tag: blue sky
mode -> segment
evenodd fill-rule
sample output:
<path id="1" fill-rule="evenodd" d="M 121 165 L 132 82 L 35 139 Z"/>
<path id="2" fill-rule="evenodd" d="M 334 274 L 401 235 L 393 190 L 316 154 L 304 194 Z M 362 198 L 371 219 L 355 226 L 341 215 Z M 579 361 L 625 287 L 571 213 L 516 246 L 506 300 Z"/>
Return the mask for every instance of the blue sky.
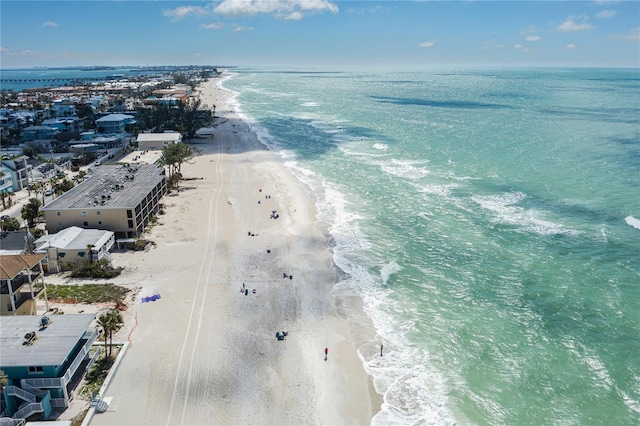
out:
<path id="1" fill-rule="evenodd" d="M 276 65 L 306 67 L 338 66 L 393 66 L 484 65 L 640 67 L 640 2 L 636 1 L 362 1 L 288 0 L 153 1 L 149 0 L 55 1 L 1 0 L 0 5 L 0 24 L 1 68 L 42 66 L 204 64 L 219 65 Z"/>

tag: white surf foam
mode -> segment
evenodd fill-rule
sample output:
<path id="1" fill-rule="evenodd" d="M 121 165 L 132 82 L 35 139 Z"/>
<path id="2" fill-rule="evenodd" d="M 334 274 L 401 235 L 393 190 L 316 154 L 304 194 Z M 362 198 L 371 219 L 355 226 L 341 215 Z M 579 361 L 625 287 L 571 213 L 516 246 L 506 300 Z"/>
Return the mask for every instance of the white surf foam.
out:
<path id="1" fill-rule="evenodd" d="M 402 160 L 396 159 L 391 159 L 390 161 L 380 162 L 378 164 L 383 171 L 391 175 L 411 180 L 416 180 L 424 177 L 430 174 L 430 171 L 425 168 L 420 166 L 427 163 L 424 161 Z"/>
<path id="2" fill-rule="evenodd" d="M 625 218 L 625 222 L 629 225 L 637 229 L 640 229 L 640 219 L 638 219 L 633 216 L 628 216 Z"/>
<path id="3" fill-rule="evenodd" d="M 509 192 L 495 195 L 477 196 L 472 196 L 471 199 L 480 206 L 494 214 L 493 222 L 512 225 L 527 232 L 532 232 L 541 235 L 574 234 L 577 232 L 567 229 L 561 225 L 539 217 L 542 213 L 533 209 L 528 209 L 515 205 L 526 198 L 526 194 L 519 192 Z"/>
<path id="4" fill-rule="evenodd" d="M 380 275 L 382 280 L 383 285 L 387 285 L 389 279 L 391 275 L 401 271 L 402 269 L 400 265 L 394 260 L 387 264 L 382 267 L 380 271 Z"/>

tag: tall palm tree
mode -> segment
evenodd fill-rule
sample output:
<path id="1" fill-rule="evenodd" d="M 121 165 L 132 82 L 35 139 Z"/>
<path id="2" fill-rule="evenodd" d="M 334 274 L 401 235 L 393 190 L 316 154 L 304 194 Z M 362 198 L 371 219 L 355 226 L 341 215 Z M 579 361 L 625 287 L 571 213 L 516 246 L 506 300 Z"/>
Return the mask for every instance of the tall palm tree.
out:
<path id="1" fill-rule="evenodd" d="M 33 228 L 35 226 L 35 222 L 39 215 L 39 209 L 42 204 L 37 198 L 30 198 L 28 203 L 23 206 L 21 211 L 21 215 L 23 219 L 27 220 L 29 228 Z"/>
<path id="2" fill-rule="evenodd" d="M 98 320 L 98 325 L 102 328 L 106 345 L 108 340 L 108 351 L 105 351 L 105 358 L 111 357 L 112 351 L 112 339 L 113 333 L 118 331 L 124 323 L 122 315 L 119 311 L 115 310 L 111 310 L 101 314 Z"/>
<path id="3" fill-rule="evenodd" d="M 9 191 L 7 192 L 0 192 L 0 196 L 2 201 L 2 208 L 5 209 L 7 208 L 6 201 L 7 200 L 9 201 L 9 205 L 11 205 L 10 200 L 11 202 L 11 196 L 15 195 L 14 194 L 13 192 Z"/>

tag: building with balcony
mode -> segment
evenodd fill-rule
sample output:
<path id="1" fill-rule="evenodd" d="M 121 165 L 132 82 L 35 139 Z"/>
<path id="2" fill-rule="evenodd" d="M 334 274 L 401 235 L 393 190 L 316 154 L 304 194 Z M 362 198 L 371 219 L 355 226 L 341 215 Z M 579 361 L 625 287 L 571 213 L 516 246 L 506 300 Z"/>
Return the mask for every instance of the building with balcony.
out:
<path id="1" fill-rule="evenodd" d="M 134 238 L 139 236 L 150 221 L 160 211 L 160 201 L 167 191 L 165 169 L 156 165 L 141 164 L 137 165 L 125 164 L 121 166 L 104 165 L 95 168 L 91 177 L 43 207 L 47 231 L 51 234 L 72 226 L 88 229 L 102 229 L 114 232 L 117 238 Z"/>
<path id="2" fill-rule="evenodd" d="M 14 315 L 37 315 L 37 300 L 43 297 L 48 310 L 48 303 L 45 284 L 43 277 L 42 261 L 46 256 L 45 252 L 36 254 L 18 254 L 0 255 L 0 316 Z"/>
<path id="3" fill-rule="evenodd" d="M 22 138 L 24 142 L 39 140 L 44 140 L 48 141 L 53 139 L 60 133 L 60 129 L 56 127 L 42 126 L 30 126 L 23 129 L 22 134 Z"/>
<path id="4" fill-rule="evenodd" d="M 126 126 L 131 124 L 135 124 L 134 116 L 123 114 L 110 114 L 96 120 L 96 124 L 98 132 L 102 134 L 120 134 L 125 133 Z"/>
<path id="5" fill-rule="evenodd" d="M 13 181 L 11 175 L 11 173 L 9 169 L 2 165 L 0 168 L 0 193 L 8 193 L 13 192 Z"/>
<path id="6" fill-rule="evenodd" d="M 84 374 L 98 355 L 90 358 L 90 349 L 100 333 L 92 326 L 96 314 L 70 314 L 46 316 L 16 316 L 3 318 L 0 324 L 0 368 L 7 375 L 8 383 L 4 388 L 0 402 L 0 424 L 22 424 L 29 420 L 44 420 L 55 417 L 51 414 L 62 412 L 69 406 L 70 394 L 74 391 Z"/>
<path id="7" fill-rule="evenodd" d="M 13 187 L 13 192 L 16 192 L 24 188 L 27 188 L 29 183 L 29 176 L 32 166 L 28 162 L 28 156 L 17 156 L 10 159 L 3 159 L 1 163 L 4 167 L 3 171 L 7 171 L 10 174 Z"/>

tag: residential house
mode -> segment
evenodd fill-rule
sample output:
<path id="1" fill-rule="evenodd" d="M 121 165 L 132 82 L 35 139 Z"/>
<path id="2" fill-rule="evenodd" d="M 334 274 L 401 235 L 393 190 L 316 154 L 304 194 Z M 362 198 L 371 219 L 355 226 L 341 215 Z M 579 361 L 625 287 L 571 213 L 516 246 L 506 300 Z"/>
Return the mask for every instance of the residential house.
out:
<path id="1" fill-rule="evenodd" d="M 76 154 L 83 154 L 91 152 L 98 152 L 98 145 L 94 143 L 88 143 L 85 141 L 69 141 L 69 152 Z"/>
<path id="2" fill-rule="evenodd" d="M 96 120 L 96 124 L 98 132 L 104 134 L 120 134 L 125 133 L 126 126 L 131 124 L 135 124 L 134 116 L 123 114 L 110 114 Z"/>
<path id="3" fill-rule="evenodd" d="M 76 104 L 78 101 L 77 97 L 76 99 L 62 99 L 54 100 L 51 106 L 51 110 L 55 117 L 67 117 L 76 115 Z"/>
<path id="4" fill-rule="evenodd" d="M 60 133 L 60 129 L 58 127 L 44 126 L 30 126 L 23 129 L 22 134 L 22 138 L 24 142 L 39 140 L 49 140 L 53 139 Z"/>
<path id="5" fill-rule="evenodd" d="M 139 236 L 155 214 L 160 210 L 160 200 L 167 190 L 164 168 L 154 165 L 125 165 L 119 166 L 106 165 L 94 169 L 91 177 L 51 202 L 42 208 L 46 222 L 46 228 L 49 233 L 55 233 L 71 226 L 77 226 L 86 229 L 104 229 L 114 232 L 117 238 L 130 238 Z"/>
<path id="6" fill-rule="evenodd" d="M 43 277 L 42 261 L 46 256 L 45 252 L 35 254 L 16 254 L 0 255 L 0 316 L 11 315 L 33 315 L 37 313 L 37 300 L 43 297 L 48 310 L 48 302 L 46 292 L 46 287 Z"/>
<path id="7" fill-rule="evenodd" d="M 48 272 L 58 273 L 67 266 L 75 264 L 77 262 L 93 262 L 98 261 L 104 258 L 110 259 L 110 251 L 113 247 L 115 243 L 115 237 L 112 231 L 93 229 L 85 229 L 74 226 L 62 230 L 55 234 L 44 235 L 35 241 L 35 253 L 47 253 L 46 262 L 42 264 Z"/>
<path id="8" fill-rule="evenodd" d="M 138 134 L 137 141 L 139 150 L 161 150 L 165 147 L 173 143 L 177 143 L 182 142 L 182 134 L 175 132 L 168 132 L 164 133 L 142 133 Z"/>
<path id="9" fill-rule="evenodd" d="M 13 182 L 10 170 L 2 164 L 0 167 L 0 193 L 7 193 L 14 192 L 13 186 Z"/>
<path id="10" fill-rule="evenodd" d="M 16 192 L 24 188 L 27 188 L 29 183 L 29 176 L 32 166 L 28 164 L 28 156 L 17 156 L 10 159 L 3 159 L 1 163 L 10 174 L 13 186 L 13 192 Z"/>
<path id="11" fill-rule="evenodd" d="M 17 231 L 4 231 L 0 232 L 0 255 L 5 255 L 24 254 L 26 246 L 26 233 L 22 230 Z"/>
<path id="12" fill-rule="evenodd" d="M 100 350 L 91 357 L 90 350 L 99 335 L 99 330 L 93 326 L 96 314 L 66 314 L 47 316 L 21 316 L 7 317 L 0 321 L 0 368 L 6 375 L 9 380 L 2 393 L 0 425 L 23 424 L 30 419 L 46 419 L 53 418 L 68 407 L 72 394 L 86 371 L 99 355 Z"/>
<path id="13" fill-rule="evenodd" d="M 42 123 L 43 126 L 54 128 L 60 131 L 77 132 L 81 132 L 84 128 L 84 124 L 82 120 L 78 117 L 72 116 L 68 116 L 64 117 L 60 117 L 44 120 Z"/>

